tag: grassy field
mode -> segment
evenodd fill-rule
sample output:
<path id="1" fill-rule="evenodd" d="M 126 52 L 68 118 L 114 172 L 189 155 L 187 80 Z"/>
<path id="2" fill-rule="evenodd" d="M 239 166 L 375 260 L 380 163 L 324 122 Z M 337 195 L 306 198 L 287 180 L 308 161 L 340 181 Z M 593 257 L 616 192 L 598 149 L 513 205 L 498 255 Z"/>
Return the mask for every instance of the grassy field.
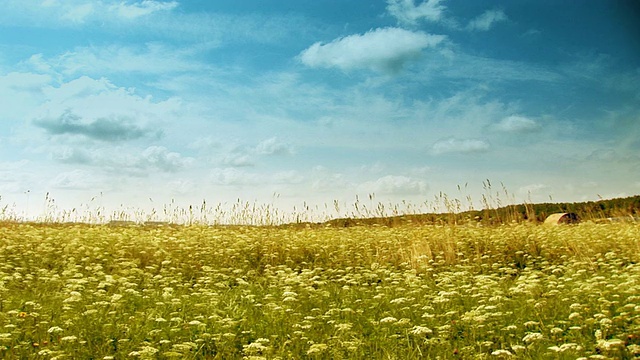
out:
<path id="1" fill-rule="evenodd" d="M 11 359 L 201 359 L 471 359 L 575 359 L 579 358 L 624 359 L 640 358 L 640 226 L 633 224 L 585 224 L 567 226 L 505 225 L 494 227 L 470 226 L 372 226 L 309 228 L 174 226 L 107 226 L 3 223 L 0 227 L 0 358 Z"/>

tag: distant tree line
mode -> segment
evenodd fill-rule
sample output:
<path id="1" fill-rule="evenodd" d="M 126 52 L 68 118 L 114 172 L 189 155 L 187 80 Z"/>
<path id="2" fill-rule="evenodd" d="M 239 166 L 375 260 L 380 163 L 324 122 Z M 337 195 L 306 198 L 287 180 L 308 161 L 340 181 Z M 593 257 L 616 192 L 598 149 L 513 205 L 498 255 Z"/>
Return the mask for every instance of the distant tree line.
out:
<path id="1" fill-rule="evenodd" d="M 309 225 L 317 225 L 343 227 L 359 225 L 371 225 L 375 224 L 389 226 L 395 226 L 409 223 L 422 224 L 460 224 L 472 222 L 479 222 L 485 224 L 500 224 L 518 222 L 542 222 L 550 215 L 556 213 L 576 213 L 581 220 L 592 220 L 596 221 L 608 219 L 617 220 L 633 220 L 640 221 L 640 195 L 630 197 L 574 203 L 546 203 L 510 205 L 493 209 L 474 210 L 456 213 L 437 213 L 404 215 L 389 217 L 368 218 L 364 219 L 344 218 L 331 220 L 322 224 L 304 224 Z"/>

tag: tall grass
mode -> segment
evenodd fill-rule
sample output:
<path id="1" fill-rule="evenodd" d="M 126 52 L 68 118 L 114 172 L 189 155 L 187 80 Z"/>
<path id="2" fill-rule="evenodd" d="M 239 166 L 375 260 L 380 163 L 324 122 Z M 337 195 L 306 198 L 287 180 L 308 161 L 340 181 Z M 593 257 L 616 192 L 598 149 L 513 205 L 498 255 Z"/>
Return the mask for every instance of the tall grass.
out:
<path id="1" fill-rule="evenodd" d="M 514 196 L 502 185 L 501 191 L 493 192 L 490 181 L 486 180 L 484 187 L 485 191 L 480 201 L 480 209 L 476 209 L 474 201 L 464 188 L 458 186 L 459 197 L 451 197 L 441 192 L 432 199 L 417 203 L 402 201 L 395 203 L 378 201 L 374 194 L 369 194 L 367 199 L 362 200 L 356 195 L 353 202 L 335 201 L 321 205 L 311 205 L 304 202 L 289 209 L 278 206 L 275 202 L 262 204 L 238 199 L 234 202 L 210 204 L 206 200 L 194 205 L 177 205 L 174 198 L 167 204 L 145 210 L 121 205 L 118 209 L 108 209 L 95 197 L 85 204 L 71 209 L 60 208 L 53 197 L 47 193 L 42 204 L 40 214 L 36 216 L 29 216 L 17 210 L 16 204 L 3 204 L 0 196 L 0 221 L 48 223 L 127 224 L 159 223 L 190 225 L 196 224 L 211 225 L 242 225 L 265 226 L 292 224 L 311 224 L 330 223 L 335 226 L 347 226 L 358 224 L 398 225 L 410 222 L 424 224 L 473 224 L 492 225 L 508 223 L 540 222 L 553 212 L 564 212 L 569 204 L 535 204 L 528 202 L 517 204 Z M 593 203 L 578 212 L 583 220 L 598 221 L 609 218 L 637 221 L 640 213 L 637 197 L 633 197 L 627 207 L 604 210 Z"/>

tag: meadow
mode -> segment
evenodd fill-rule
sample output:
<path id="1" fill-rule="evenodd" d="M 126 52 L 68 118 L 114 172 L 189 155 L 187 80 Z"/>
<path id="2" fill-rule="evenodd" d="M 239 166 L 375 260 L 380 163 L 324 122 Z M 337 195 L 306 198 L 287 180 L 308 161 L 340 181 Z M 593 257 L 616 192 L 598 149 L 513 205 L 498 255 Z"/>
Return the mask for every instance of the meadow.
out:
<path id="1" fill-rule="evenodd" d="M 508 359 L 631 359 L 640 357 L 640 227 L 633 223 L 583 223 L 578 225 L 546 226 L 525 223 L 494 226 L 467 225 L 335 226 L 312 227 L 168 225 L 164 226 L 120 226 L 5 222 L 0 225 L 0 359 Z"/>

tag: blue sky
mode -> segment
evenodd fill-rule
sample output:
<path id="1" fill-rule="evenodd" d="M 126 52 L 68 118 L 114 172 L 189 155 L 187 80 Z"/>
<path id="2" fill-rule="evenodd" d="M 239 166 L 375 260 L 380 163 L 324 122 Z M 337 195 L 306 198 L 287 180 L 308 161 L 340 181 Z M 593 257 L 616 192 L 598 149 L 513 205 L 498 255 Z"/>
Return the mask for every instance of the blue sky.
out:
<path id="1" fill-rule="evenodd" d="M 403 201 L 429 208 L 441 192 L 479 208 L 483 195 L 501 199 L 502 203 L 593 200 L 640 194 L 640 21 L 640 6 L 634 1 L 594 1 L 315 0 L 159 1 L 149 0 L 4 0 L 0 21 L 0 202 L 32 217 L 42 213 L 47 191 L 60 209 L 96 206 L 96 197 L 106 209 L 152 209 L 167 204 L 231 203 L 239 199 L 286 209 L 331 205 L 335 199 L 346 205 L 375 194 L 374 201 L 397 204 Z M 489 194 L 482 183 L 488 178 L 493 184 Z"/>

